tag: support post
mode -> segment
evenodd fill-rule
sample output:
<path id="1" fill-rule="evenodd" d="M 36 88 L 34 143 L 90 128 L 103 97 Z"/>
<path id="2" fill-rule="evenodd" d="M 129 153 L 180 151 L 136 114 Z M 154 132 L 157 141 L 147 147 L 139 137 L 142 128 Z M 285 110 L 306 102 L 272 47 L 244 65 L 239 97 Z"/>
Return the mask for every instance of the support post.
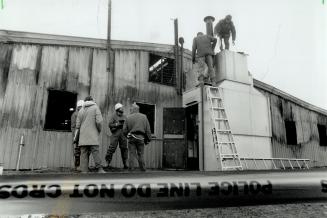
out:
<path id="1" fill-rule="evenodd" d="M 22 147 L 24 146 L 24 135 L 22 135 L 20 139 L 19 148 L 18 156 L 16 164 L 16 171 L 20 170 L 19 169 L 20 162 L 21 156 Z"/>
<path id="2" fill-rule="evenodd" d="M 174 30 L 175 48 L 175 64 L 176 80 L 176 84 L 177 94 L 181 95 L 180 82 L 180 76 L 179 61 L 180 63 L 179 57 L 179 53 L 178 36 L 178 18 L 174 19 Z"/>
<path id="3" fill-rule="evenodd" d="M 204 106 L 205 94 L 204 90 L 205 88 L 204 83 L 200 83 L 200 87 L 201 103 L 201 121 L 201 125 L 200 129 L 202 137 L 201 138 L 202 153 L 202 165 L 200 162 L 199 166 L 203 166 L 202 170 L 201 168 L 200 170 L 204 171 L 206 170 L 205 159 L 205 148 L 204 141 L 205 143 L 204 136 L 205 132 L 204 127 L 205 123 L 204 118 Z M 200 161 L 200 158 L 199 159 Z"/>
<path id="4" fill-rule="evenodd" d="M 107 30 L 107 72 L 110 72 L 110 57 L 111 41 L 111 6 L 112 8 L 111 4 L 111 0 L 108 0 L 108 13 Z"/>
<path id="5" fill-rule="evenodd" d="M 180 55 L 180 93 L 182 93 L 185 87 L 184 86 L 184 68 L 183 63 L 184 55 L 183 57 L 184 51 L 183 46 L 184 42 L 184 38 L 182 37 L 179 38 L 179 43 L 181 44 Z"/>

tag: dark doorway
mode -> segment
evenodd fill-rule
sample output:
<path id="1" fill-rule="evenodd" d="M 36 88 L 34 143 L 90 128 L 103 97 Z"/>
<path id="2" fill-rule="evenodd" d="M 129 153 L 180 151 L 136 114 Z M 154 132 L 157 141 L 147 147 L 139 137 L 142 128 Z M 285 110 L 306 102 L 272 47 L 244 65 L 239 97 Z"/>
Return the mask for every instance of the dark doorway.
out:
<path id="1" fill-rule="evenodd" d="M 150 126 L 152 135 L 153 134 L 155 133 L 155 105 L 148 104 L 144 103 L 136 103 L 139 107 L 139 112 L 144 114 L 147 116 Z"/>
<path id="2" fill-rule="evenodd" d="M 163 111 L 163 168 L 168 169 L 186 169 L 187 165 L 187 150 L 185 142 L 185 112 L 184 108 L 164 108 Z"/>
<path id="3" fill-rule="evenodd" d="M 297 138 L 296 125 L 294 121 L 291 121 L 285 120 L 286 136 L 286 140 L 288 145 L 297 145 Z"/>
<path id="4" fill-rule="evenodd" d="M 57 90 L 48 90 L 48 99 L 46 115 L 45 123 L 44 128 L 45 130 L 62 131 L 71 131 L 71 116 L 76 106 L 77 94 L 75 93 L 65 91 Z"/>
<path id="5" fill-rule="evenodd" d="M 327 146 L 327 141 L 326 126 L 324 125 L 319 124 L 317 125 L 318 129 L 320 146 Z"/>
<path id="6" fill-rule="evenodd" d="M 193 105 L 186 108 L 186 133 L 187 153 L 187 169 L 192 170 L 199 170 L 199 125 L 198 127 L 199 122 L 198 109 L 198 104 L 194 105 Z"/>

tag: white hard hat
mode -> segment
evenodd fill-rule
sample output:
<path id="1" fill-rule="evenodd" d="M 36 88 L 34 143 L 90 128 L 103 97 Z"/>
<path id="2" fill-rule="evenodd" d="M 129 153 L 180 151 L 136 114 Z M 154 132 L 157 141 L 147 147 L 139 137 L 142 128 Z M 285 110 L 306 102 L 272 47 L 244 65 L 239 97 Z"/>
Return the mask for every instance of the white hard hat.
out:
<path id="1" fill-rule="evenodd" d="M 84 105 L 84 101 L 83 100 L 79 100 L 77 103 L 77 107 L 82 107 Z"/>
<path id="2" fill-rule="evenodd" d="M 115 108 L 115 111 L 123 107 L 124 106 L 120 103 L 117 103 L 114 108 Z"/>

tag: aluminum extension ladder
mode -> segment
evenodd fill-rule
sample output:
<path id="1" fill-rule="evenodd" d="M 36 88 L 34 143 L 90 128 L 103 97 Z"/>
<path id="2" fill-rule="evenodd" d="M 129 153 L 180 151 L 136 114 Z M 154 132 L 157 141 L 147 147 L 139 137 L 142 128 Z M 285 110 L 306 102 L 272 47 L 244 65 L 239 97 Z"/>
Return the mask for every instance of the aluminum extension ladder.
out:
<path id="1" fill-rule="evenodd" d="M 211 117 L 213 125 L 212 132 L 213 140 L 215 151 L 216 157 L 219 162 L 222 171 L 229 170 L 243 170 L 240 158 L 237 152 L 235 144 L 232 133 L 226 113 L 223 103 L 222 94 L 222 90 L 217 87 L 207 86 L 206 89 L 210 112 L 211 112 Z"/>
<path id="2" fill-rule="evenodd" d="M 284 169 L 282 170 L 290 169 L 294 170 L 295 169 L 309 169 L 309 165 L 310 159 L 306 159 L 286 158 L 260 158 L 244 157 L 240 157 L 241 160 L 244 164 L 246 169 L 250 169 L 249 165 L 251 161 L 255 169 Z M 260 164 L 261 161 L 264 164 Z M 262 166 L 264 167 L 260 167 L 260 165 Z"/>

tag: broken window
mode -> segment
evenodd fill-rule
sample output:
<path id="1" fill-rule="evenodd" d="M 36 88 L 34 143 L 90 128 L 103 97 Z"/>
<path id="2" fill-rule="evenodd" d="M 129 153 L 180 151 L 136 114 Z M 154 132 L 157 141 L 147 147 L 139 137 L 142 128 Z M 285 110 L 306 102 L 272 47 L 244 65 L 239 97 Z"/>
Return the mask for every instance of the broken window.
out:
<path id="1" fill-rule="evenodd" d="M 289 145 L 297 145 L 297 139 L 296 126 L 294 121 L 289 121 L 285 120 L 286 136 L 288 146 Z"/>
<path id="2" fill-rule="evenodd" d="M 319 136 L 320 146 L 327 146 L 327 139 L 326 130 L 326 126 L 324 125 L 319 124 L 317 125 L 318 129 Z"/>
<path id="3" fill-rule="evenodd" d="M 137 103 L 137 104 L 139 107 L 139 112 L 145 114 L 147 117 L 148 118 L 151 130 L 151 133 L 154 134 L 155 118 L 155 105 L 148 104 L 142 103 Z"/>
<path id="4" fill-rule="evenodd" d="M 149 81 L 166 85 L 175 86 L 176 82 L 175 69 L 175 60 L 170 58 L 150 53 L 149 56 Z"/>
<path id="5" fill-rule="evenodd" d="M 71 116 L 75 109 L 77 97 L 77 94 L 75 93 L 65 91 L 57 90 L 48 90 L 48 99 L 46 115 L 45 123 L 44 128 L 45 130 L 62 131 L 70 131 L 71 123 Z"/>

